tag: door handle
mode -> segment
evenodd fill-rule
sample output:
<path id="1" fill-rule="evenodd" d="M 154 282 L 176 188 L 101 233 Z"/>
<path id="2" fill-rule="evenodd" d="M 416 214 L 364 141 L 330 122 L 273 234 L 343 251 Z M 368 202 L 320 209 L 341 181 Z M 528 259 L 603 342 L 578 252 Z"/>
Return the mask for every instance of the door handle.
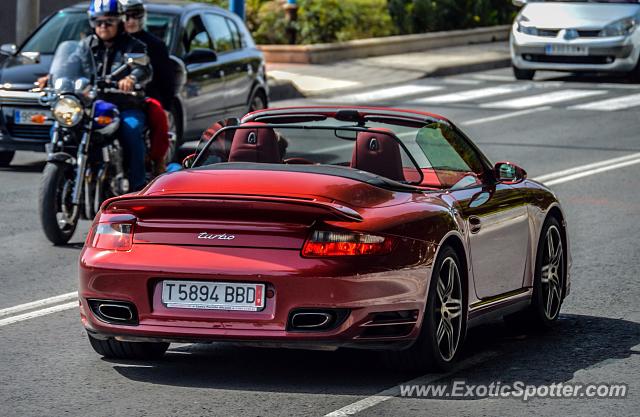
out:
<path id="1" fill-rule="evenodd" d="M 469 225 L 469 229 L 472 234 L 478 233 L 480 231 L 481 227 L 481 219 L 476 216 L 470 216 L 468 219 Z"/>

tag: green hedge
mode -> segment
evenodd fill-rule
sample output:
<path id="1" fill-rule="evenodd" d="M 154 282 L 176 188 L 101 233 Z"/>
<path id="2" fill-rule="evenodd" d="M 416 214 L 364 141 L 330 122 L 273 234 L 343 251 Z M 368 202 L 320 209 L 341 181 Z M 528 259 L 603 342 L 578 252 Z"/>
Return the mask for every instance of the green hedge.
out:
<path id="1" fill-rule="evenodd" d="M 288 42 L 286 30 L 291 24 L 298 33 L 297 43 L 302 44 L 323 43 L 394 35 L 469 28 L 511 23 L 517 10 L 509 0 L 298 0 L 298 21 L 292 23 L 287 21 L 285 11 L 286 0 L 246 0 L 246 23 L 258 44 L 283 44 Z M 229 0 L 200 0 L 227 7 Z"/>

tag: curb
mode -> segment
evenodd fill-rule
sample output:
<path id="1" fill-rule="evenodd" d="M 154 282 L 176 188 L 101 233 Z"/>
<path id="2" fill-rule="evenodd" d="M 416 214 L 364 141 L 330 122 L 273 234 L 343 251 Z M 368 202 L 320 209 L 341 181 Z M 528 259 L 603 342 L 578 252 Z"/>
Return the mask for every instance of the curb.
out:
<path id="1" fill-rule="evenodd" d="M 257 45 L 264 54 L 267 62 L 276 63 L 321 64 L 353 59 L 423 51 L 432 49 L 506 40 L 509 38 L 511 24 L 487 27 L 426 33 L 354 40 L 345 42 L 305 45 Z"/>

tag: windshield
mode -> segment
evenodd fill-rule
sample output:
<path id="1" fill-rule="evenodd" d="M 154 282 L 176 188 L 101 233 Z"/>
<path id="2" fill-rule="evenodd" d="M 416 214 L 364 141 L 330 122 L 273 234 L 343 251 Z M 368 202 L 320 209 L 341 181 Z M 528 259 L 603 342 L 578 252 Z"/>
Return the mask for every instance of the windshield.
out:
<path id="1" fill-rule="evenodd" d="M 57 49 L 53 59 L 50 71 L 51 76 L 50 83 L 55 89 L 64 92 L 81 90 L 92 82 L 95 73 L 93 57 L 89 48 L 83 43 L 79 41 L 64 41 Z"/>
<path id="2" fill-rule="evenodd" d="M 194 163 L 196 167 L 229 162 L 261 162 L 290 165 L 336 166 L 351 168 L 380 176 L 398 182 L 436 189 L 451 188 L 463 188 L 481 183 L 484 167 L 476 150 L 445 122 L 436 121 L 428 123 L 400 118 L 369 116 L 364 123 L 347 123 L 322 115 L 256 118 L 264 123 L 246 123 L 243 128 L 228 127 L 221 131 L 222 123 L 217 124 L 215 135 L 212 131 L 205 139 L 211 138 Z"/>
<path id="3" fill-rule="evenodd" d="M 20 52 L 38 52 L 44 54 L 53 54 L 60 43 L 69 40 L 80 40 L 93 33 L 86 13 L 60 11 L 50 18 L 23 46 Z M 149 13 L 147 19 L 147 30 L 164 41 L 169 46 L 175 23 L 175 17 L 170 15 Z"/>

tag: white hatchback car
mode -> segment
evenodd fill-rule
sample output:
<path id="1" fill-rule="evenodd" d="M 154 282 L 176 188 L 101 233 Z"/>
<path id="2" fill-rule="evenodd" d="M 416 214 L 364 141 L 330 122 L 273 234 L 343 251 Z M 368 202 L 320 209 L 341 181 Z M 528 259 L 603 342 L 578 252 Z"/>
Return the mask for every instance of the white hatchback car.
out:
<path id="1" fill-rule="evenodd" d="M 514 74 L 517 79 L 533 79 L 536 70 L 585 71 L 629 73 L 635 79 L 640 79 L 640 30 L 636 29 L 640 21 L 640 0 L 604 0 L 594 1 L 584 0 L 550 1 L 512 0 L 515 5 L 525 5 L 514 21 L 510 38 L 511 56 Z"/>

